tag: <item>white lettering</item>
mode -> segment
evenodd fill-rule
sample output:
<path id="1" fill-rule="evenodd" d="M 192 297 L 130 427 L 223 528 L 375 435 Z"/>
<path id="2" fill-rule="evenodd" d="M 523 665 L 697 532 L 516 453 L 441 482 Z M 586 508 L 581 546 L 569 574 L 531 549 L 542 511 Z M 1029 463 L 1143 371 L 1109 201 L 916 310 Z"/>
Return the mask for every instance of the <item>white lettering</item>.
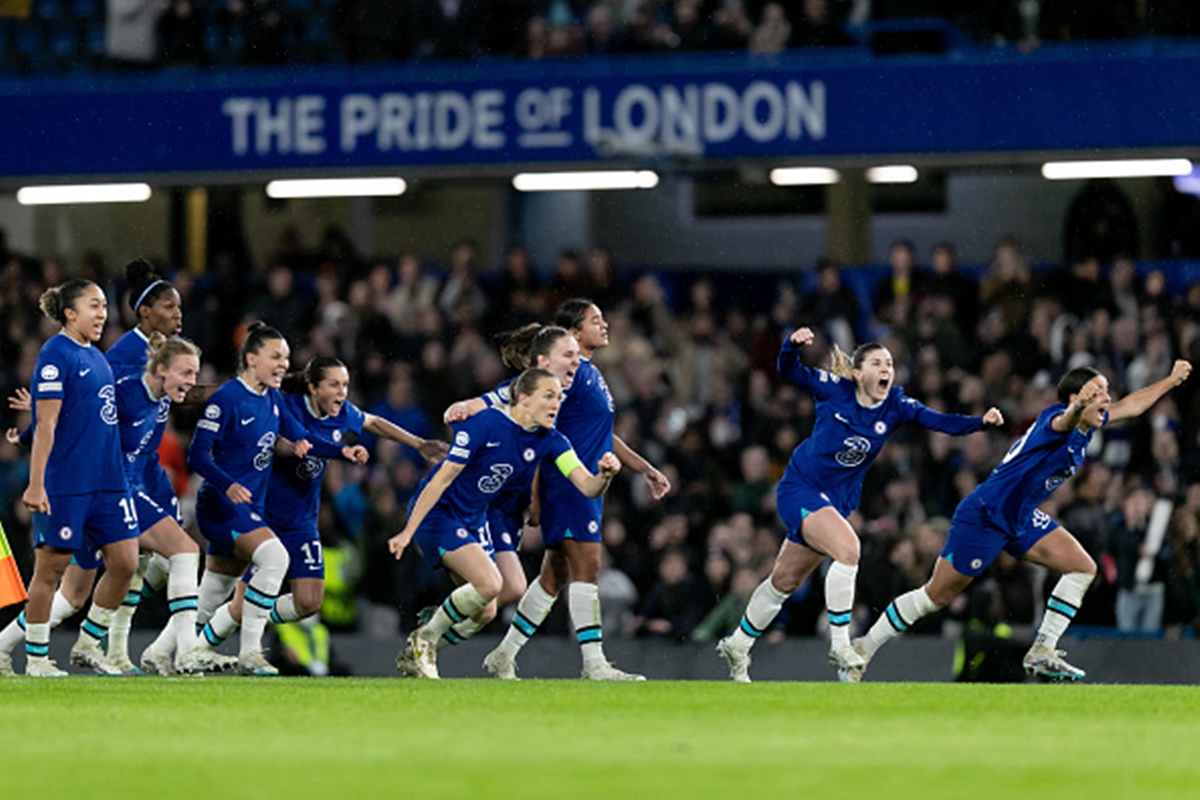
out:
<path id="1" fill-rule="evenodd" d="M 742 109 L 742 125 L 748 137 L 759 142 L 769 142 L 778 137 L 783 127 L 785 119 L 784 98 L 778 87 L 771 83 L 758 81 L 751 84 L 743 94 Z M 757 109 L 762 102 L 767 106 L 765 119 L 760 120 Z"/>
<path id="2" fill-rule="evenodd" d="M 681 95 L 678 88 L 669 85 L 663 87 L 661 95 L 662 101 L 662 137 L 664 144 L 697 147 L 699 143 L 700 111 L 699 89 L 694 85 L 685 86 Z"/>
<path id="3" fill-rule="evenodd" d="M 437 95 L 434 108 L 434 140 L 439 150 L 453 150 L 462 146 L 471 135 L 471 106 L 462 94 L 454 92 L 444 92 Z"/>
<path id="4" fill-rule="evenodd" d="M 804 128 L 807 128 L 810 137 L 814 139 L 823 139 L 825 135 L 826 110 L 825 105 L 825 87 L 822 81 L 812 81 L 807 97 L 804 87 L 795 81 L 789 81 L 786 87 L 787 105 L 787 136 L 794 140 L 802 138 Z"/>
<path id="5" fill-rule="evenodd" d="M 306 154 L 318 154 L 324 152 L 327 143 L 322 133 L 324 127 L 324 113 L 326 102 L 325 97 L 318 95 L 306 95 L 297 98 L 295 105 L 295 145 L 297 153 Z"/>
<path id="6" fill-rule="evenodd" d="M 373 98 L 364 94 L 353 94 L 343 97 L 341 104 L 341 151 L 346 152 L 352 152 L 356 149 L 358 138 L 374 130 L 378 123 L 378 110 Z"/>
<path id="7" fill-rule="evenodd" d="M 506 140 L 501 127 L 504 121 L 502 109 L 505 97 L 503 92 L 498 90 L 477 91 L 472 97 L 473 111 L 473 127 L 472 142 L 475 147 L 481 149 L 497 149 L 503 147 Z"/>
<path id="8" fill-rule="evenodd" d="M 726 84 L 709 84 L 704 87 L 703 98 L 703 119 L 704 137 L 707 142 L 718 143 L 728 141 L 736 135 L 739 123 L 738 114 L 739 102 L 737 92 Z"/>
<path id="9" fill-rule="evenodd" d="M 232 150 L 237 155 L 243 155 L 247 152 L 249 139 L 249 118 L 253 112 L 254 102 L 251 98 L 228 98 L 222 105 L 222 113 L 231 117 L 232 132 Z"/>
<path id="10" fill-rule="evenodd" d="M 258 155 L 265 155 L 272 152 L 272 140 L 276 140 L 276 153 L 287 153 L 291 152 L 291 126 L 292 102 L 290 98 L 279 98 L 276 112 L 272 113 L 270 99 L 260 99 L 255 104 L 256 129 L 255 148 Z"/>
<path id="11" fill-rule="evenodd" d="M 413 120 L 413 108 L 411 100 L 407 95 L 395 93 L 387 93 L 380 98 L 379 125 L 377 135 L 377 144 L 380 151 L 385 152 L 391 149 L 393 145 L 398 149 L 403 151 L 412 150 L 413 144 L 410 128 Z"/>
<path id="12" fill-rule="evenodd" d="M 635 84 L 624 88 L 618 96 L 613 108 L 613 124 L 619 138 L 627 145 L 647 144 L 654 140 L 659 129 L 661 117 L 658 99 L 651 89 L 643 85 Z M 635 111 L 640 111 L 640 121 L 635 119 Z"/>

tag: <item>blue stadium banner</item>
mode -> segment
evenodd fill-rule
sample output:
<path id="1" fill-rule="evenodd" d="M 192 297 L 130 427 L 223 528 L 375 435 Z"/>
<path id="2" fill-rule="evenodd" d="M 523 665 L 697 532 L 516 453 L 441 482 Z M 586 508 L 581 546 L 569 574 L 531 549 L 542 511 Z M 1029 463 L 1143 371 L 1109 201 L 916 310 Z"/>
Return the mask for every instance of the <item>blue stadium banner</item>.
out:
<path id="1" fill-rule="evenodd" d="M 513 62 L 450 66 L 425 64 L 352 68 L 168 70 L 146 76 L 110 75 L 0 80 L 0 178 L 9 183 L 35 178 L 106 177 L 188 180 L 295 174 L 425 168 L 464 172 L 480 166 L 553 164 L 582 166 L 678 159 L 749 159 L 808 160 L 864 155 L 884 158 L 918 153 L 973 154 L 1194 148 L 1200 141 L 1200 113 L 1189 100 L 1200 79 L 1200 45 L 1143 42 L 1128 46 L 1049 48 L 1027 55 L 1001 50 L 970 52 L 959 56 L 878 58 L 854 48 L 839 54 L 789 53 L 772 59 L 745 55 Z"/>

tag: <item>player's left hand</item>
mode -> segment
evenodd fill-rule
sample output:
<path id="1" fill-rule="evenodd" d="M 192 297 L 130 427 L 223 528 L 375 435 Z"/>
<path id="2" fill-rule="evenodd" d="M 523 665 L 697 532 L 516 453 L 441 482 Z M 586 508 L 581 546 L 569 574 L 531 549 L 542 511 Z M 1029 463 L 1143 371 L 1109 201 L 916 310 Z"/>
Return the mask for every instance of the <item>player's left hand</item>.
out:
<path id="1" fill-rule="evenodd" d="M 995 407 L 990 407 L 981 420 L 985 426 L 993 426 L 998 427 L 1004 425 L 1004 419 L 1001 411 Z"/>
<path id="2" fill-rule="evenodd" d="M 651 498 L 656 501 L 661 499 L 668 494 L 671 488 L 670 482 L 665 475 L 655 468 L 652 467 L 643 474 L 649 486 Z"/>
<path id="3" fill-rule="evenodd" d="M 343 456 L 346 460 L 358 465 L 366 464 L 369 459 L 369 454 L 364 446 L 356 444 L 357 445 L 343 447 L 342 452 Z"/>
<path id="4" fill-rule="evenodd" d="M 406 548 L 411 541 L 412 535 L 407 533 L 407 528 L 388 540 L 388 548 L 396 560 L 400 560 Z"/>
<path id="5" fill-rule="evenodd" d="M 297 458 L 304 458 L 311 449 L 312 445 L 307 439 L 301 439 L 293 443 L 294 451 L 294 456 Z"/>

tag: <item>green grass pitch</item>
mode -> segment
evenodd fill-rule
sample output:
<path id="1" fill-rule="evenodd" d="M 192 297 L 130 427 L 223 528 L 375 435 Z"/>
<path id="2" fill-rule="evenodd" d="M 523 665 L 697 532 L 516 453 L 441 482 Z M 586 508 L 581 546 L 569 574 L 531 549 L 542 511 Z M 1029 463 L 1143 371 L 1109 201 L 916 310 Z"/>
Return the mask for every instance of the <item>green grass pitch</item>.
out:
<path id="1" fill-rule="evenodd" d="M 1124 798 L 1200 797 L 1200 686 L 1012 685 L 666 682 L 594 684 L 577 681 L 407 681 L 396 679 L 110 679 L 73 677 L 60 680 L 0 679 L 0 797 L 15 798 L 373 798 L 755 798 Z"/>

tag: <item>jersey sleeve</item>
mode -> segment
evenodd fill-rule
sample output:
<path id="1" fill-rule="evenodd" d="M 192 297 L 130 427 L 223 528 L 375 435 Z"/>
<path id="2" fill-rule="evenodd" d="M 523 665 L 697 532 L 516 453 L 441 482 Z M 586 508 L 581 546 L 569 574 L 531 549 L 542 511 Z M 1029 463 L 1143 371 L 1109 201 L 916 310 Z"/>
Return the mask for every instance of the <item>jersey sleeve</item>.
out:
<path id="1" fill-rule="evenodd" d="M 43 400 L 64 400 L 66 382 L 74 366 L 70 357 L 63 349 L 47 346 L 39 354 L 35 368 L 34 377 L 31 383 L 33 403 Z"/>
<path id="2" fill-rule="evenodd" d="M 196 426 L 187 454 L 188 465 L 203 478 L 214 485 L 223 493 L 234 483 L 233 479 L 216 464 L 212 457 L 212 448 L 220 439 L 225 421 L 234 417 L 215 396 L 205 408 Z"/>
<path id="3" fill-rule="evenodd" d="M 568 477 L 573 470 L 583 464 L 567 438 L 557 430 L 552 429 L 547 432 L 547 439 L 546 448 L 543 460 L 552 462 L 564 477 Z"/>
<path id="4" fill-rule="evenodd" d="M 347 430 L 356 434 L 361 435 L 365 422 L 366 414 L 360 409 L 352 403 L 346 401 L 343 407 L 345 411 L 345 424 Z"/>
<path id="5" fill-rule="evenodd" d="M 491 416 L 484 414 L 478 414 L 468 419 L 455 423 L 451 427 L 453 434 L 452 444 L 446 458 L 450 462 L 464 465 L 469 462 L 472 456 L 478 448 L 484 445 L 486 441 L 488 428 L 487 421 L 481 417 Z"/>
<path id="6" fill-rule="evenodd" d="M 487 407 L 491 408 L 507 406 L 511 404 L 511 387 L 514 380 L 510 379 L 500 384 L 493 390 L 484 394 L 482 397 Z"/>
<path id="7" fill-rule="evenodd" d="M 936 411 L 925 406 L 915 399 L 904 394 L 903 390 L 897 390 L 900 392 L 899 407 L 906 421 L 913 421 L 927 429 L 952 435 L 965 435 L 979 431 L 983 426 L 982 418 L 967 415 L 951 414 Z"/>
<path id="8" fill-rule="evenodd" d="M 839 386 L 846 380 L 824 370 L 816 369 L 805 365 L 801 358 L 799 346 L 793 343 L 790 337 L 783 342 L 777 361 L 777 371 L 787 381 L 807 391 L 817 400 L 826 400 L 839 394 Z"/>

